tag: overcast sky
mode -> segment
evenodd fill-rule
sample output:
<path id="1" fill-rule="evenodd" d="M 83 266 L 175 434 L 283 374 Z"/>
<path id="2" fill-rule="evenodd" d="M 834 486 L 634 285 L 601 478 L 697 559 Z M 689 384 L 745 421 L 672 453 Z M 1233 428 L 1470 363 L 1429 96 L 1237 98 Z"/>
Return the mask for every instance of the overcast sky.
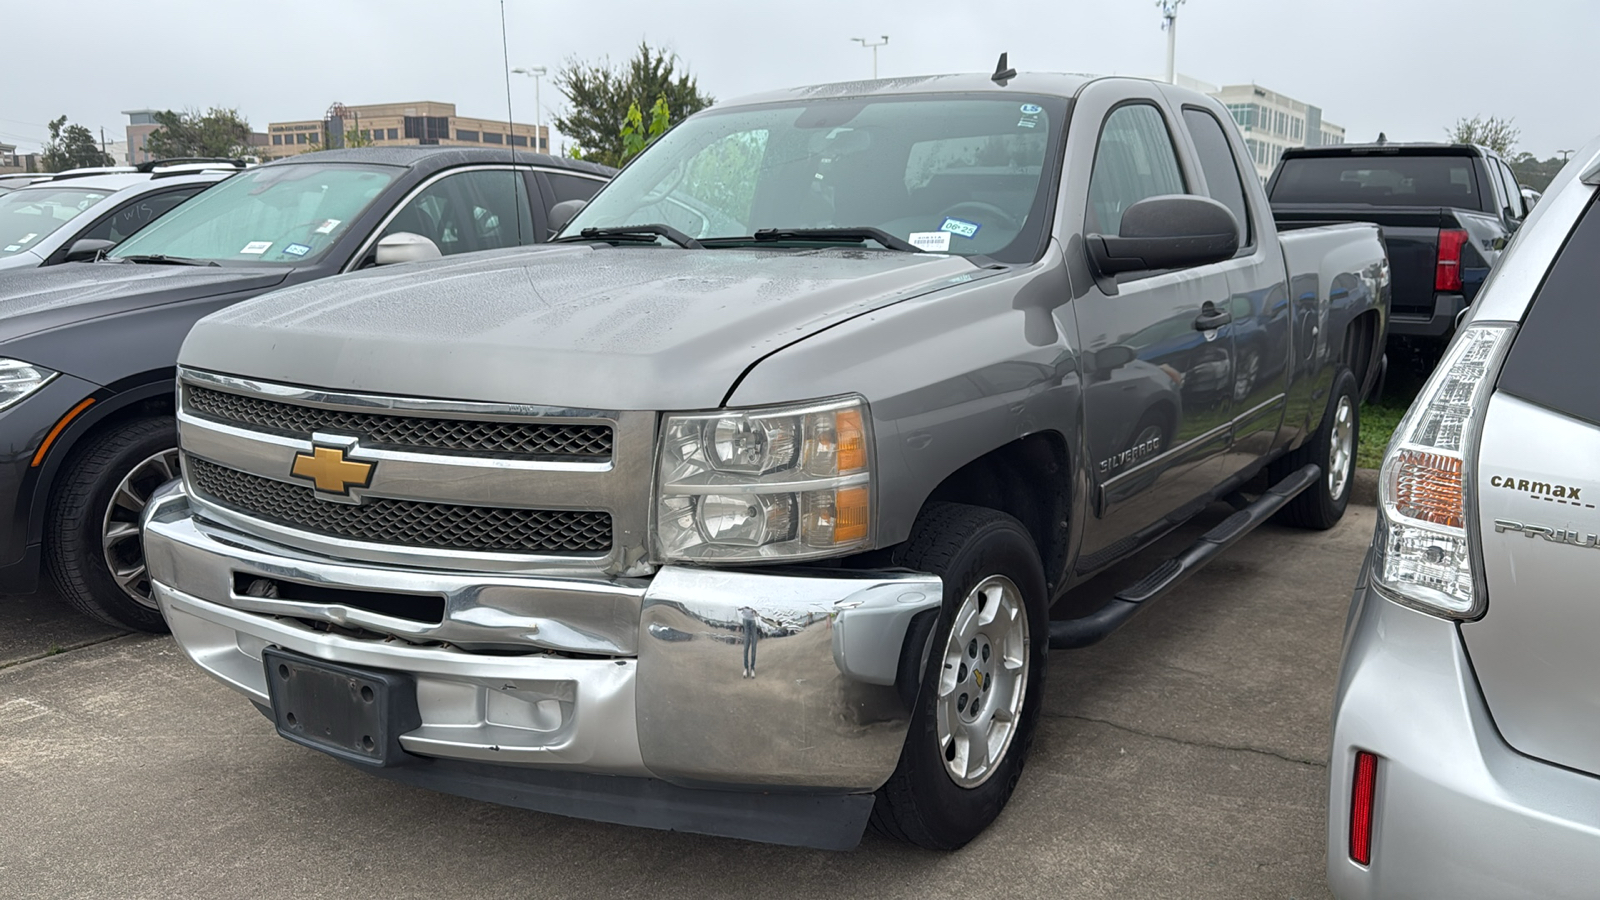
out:
<path id="1" fill-rule="evenodd" d="M 332 102 L 359 104 L 421 100 L 453 101 L 461 115 L 494 117 L 506 114 L 499 3 L 494 0 L 286 0 L 225 6 L 213 0 L 162 0 L 158 4 L 81 0 L 70 5 L 70 33 L 39 19 L 38 29 L 25 29 L 14 15 L 0 51 L 8 76 L 0 95 L 0 139 L 31 150 L 47 138 L 46 121 L 63 114 L 115 141 L 123 136 L 126 108 L 237 107 L 259 131 L 271 121 L 319 118 Z M 1188 0 L 1179 13 L 1178 71 L 1213 84 L 1254 83 L 1323 108 L 1325 120 L 1347 127 L 1350 140 L 1437 140 L 1458 116 L 1511 116 L 1522 131 L 1520 147 L 1543 158 L 1580 146 L 1600 131 L 1600 94 L 1593 80 L 1593 41 L 1600 28 L 1600 0 L 1431 0 Z M 890 36 L 879 52 L 880 76 L 990 70 L 1003 49 L 1017 69 L 1163 76 L 1166 42 L 1154 0 L 745 0 L 554 2 L 550 0 L 505 0 L 511 66 L 559 66 L 566 58 L 624 60 L 641 39 L 673 49 L 710 93 L 724 99 L 770 88 L 869 77 L 872 55 L 849 38 Z M 514 75 L 511 94 L 518 121 L 533 121 L 533 82 Z M 557 109 L 564 99 L 545 81 L 542 105 Z"/>

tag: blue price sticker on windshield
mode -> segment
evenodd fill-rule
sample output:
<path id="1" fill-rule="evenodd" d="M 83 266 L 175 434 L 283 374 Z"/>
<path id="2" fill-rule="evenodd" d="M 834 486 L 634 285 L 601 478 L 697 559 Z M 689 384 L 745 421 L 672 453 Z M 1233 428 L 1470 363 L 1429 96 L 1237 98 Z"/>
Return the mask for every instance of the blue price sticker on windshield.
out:
<path id="1" fill-rule="evenodd" d="M 973 238 L 981 228 L 980 224 L 947 217 L 939 229 L 967 239 Z"/>
<path id="2" fill-rule="evenodd" d="M 307 254 L 311 249 L 309 246 L 301 244 L 295 243 L 287 246 L 283 249 L 283 253 L 299 257 Z"/>

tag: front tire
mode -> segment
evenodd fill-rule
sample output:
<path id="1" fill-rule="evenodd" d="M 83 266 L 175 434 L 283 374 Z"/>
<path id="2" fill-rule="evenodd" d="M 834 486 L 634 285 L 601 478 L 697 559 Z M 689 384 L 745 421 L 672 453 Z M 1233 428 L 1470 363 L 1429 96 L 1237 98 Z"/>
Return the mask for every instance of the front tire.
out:
<path id="1" fill-rule="evenodd" d="M 1335 376 L 1328 406 L 1318 431 L 1301 447 L 1273 464 L 1269 472 L 1274 483 L 1310 463 L 1318 464 L 1323 475 L 1316 482 L 1287 504 L 1278 516 L 1284 523 L 1298 527 L 1320 530 L 1329 529 L 1339 522 L 1348 506 L 1355 475 L 1355 460 L 1359 437 L 1359 385 L 1349 369 L 1341 367 Z"/>
<path id="2" fill-rule="evenodd" d="M 179 475 L 175 420 L 170 416 L 157 416 L 116 424 L 72 452 L 53 492 L 45 528 L 44 554 L 47 569 L 60 596 L 80 612 L 115 627 L 160 634 L 168 629 L 152 595 L 139 530 L 139 517 L 154 490 Z"/>
<path id="3" fill-rule="evenodd" d="M 1003 810 L 1021 774 L 1039 718 L 1048 639 L 1045 580 L 1039 554 L 1028 531 L 1013 517 L 986 508 L 937 502 L 924 509 L 909 540 L 896 554 L 896 564 L 939 575 L 944 583 L 944 599 L 902 755 L 894 773 L 878 793 L 871 821 L 876 831 L 935 850 L 957 850 L 981 833 Z"/>

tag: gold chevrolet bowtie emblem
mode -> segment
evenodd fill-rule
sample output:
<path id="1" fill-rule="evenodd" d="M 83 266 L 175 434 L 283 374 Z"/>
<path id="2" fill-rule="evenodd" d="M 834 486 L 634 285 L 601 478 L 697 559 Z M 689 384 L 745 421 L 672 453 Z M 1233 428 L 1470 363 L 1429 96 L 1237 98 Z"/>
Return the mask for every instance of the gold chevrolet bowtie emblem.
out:
<path id="1" fill-rule="evenodd" d="M 346 495 L 351 487 L 368 487 L 376 464 L 346 459 L 344 449 L 316 446 L 310 454 L 296 454 L 290 474 L 297 477 L 313 480 L 318 491 Z"/>

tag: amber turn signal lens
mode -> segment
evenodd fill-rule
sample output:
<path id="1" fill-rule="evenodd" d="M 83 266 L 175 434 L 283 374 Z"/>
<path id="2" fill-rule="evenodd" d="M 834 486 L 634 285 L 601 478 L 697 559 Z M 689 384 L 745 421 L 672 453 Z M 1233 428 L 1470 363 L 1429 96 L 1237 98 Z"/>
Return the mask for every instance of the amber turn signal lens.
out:
<path id="1" fill-rule="evenodd" d="M 857 409 L 840 410 L 835 416 L 837 448 L 837 470 L 839 474 L 848 474 L 863 470 L 867 467 L 867 450 L 861 410 Z"/>
<path id="2" fill-rule="evenodd" d="M 1457 528 L 1464 527 L 1464 503 L 1462 489 L 1462 461 L 1457 457 L 1406 449 L 1398 453 L 1394 461 L 1393 494 L 1396 510 L 1400 515 L 1420 521 Z"/>
<path id="3" fill-rule="evenodd" d="M 869 489 L 864 486 L 839 489 L 836 493 L 836 514 L 833 538 L 835 544 L 847 544 L 865 539 L 868 535 L 869 511 Z"/>

